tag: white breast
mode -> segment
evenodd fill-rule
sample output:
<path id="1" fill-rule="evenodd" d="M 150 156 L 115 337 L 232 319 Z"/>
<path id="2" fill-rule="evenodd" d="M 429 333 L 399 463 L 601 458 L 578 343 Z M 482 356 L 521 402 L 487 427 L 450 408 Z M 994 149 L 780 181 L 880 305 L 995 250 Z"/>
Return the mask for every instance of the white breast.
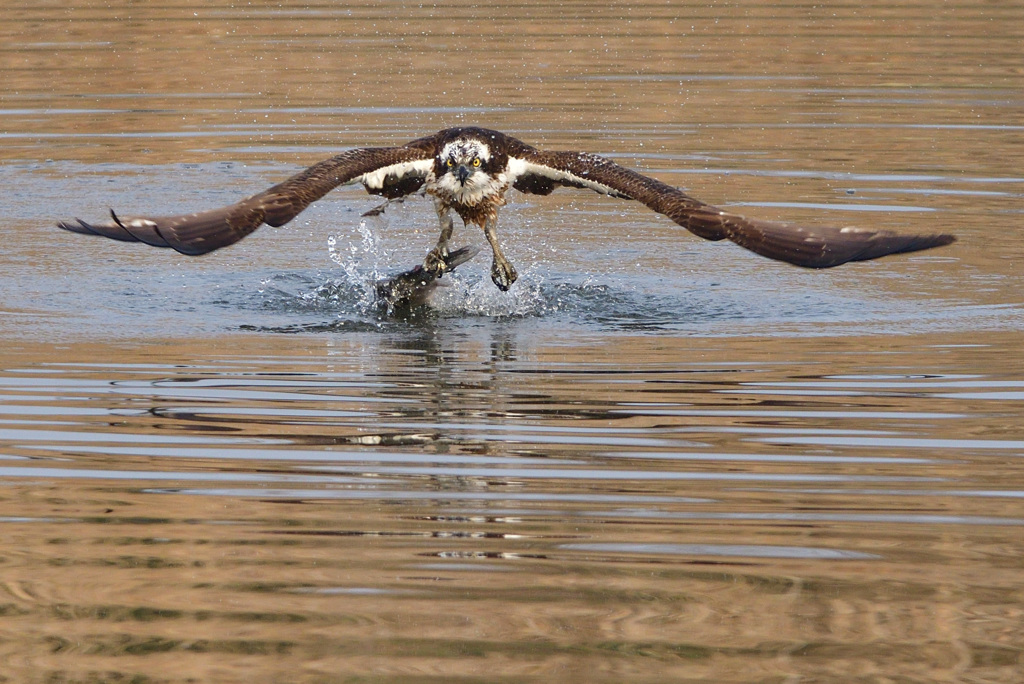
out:
<path id="1" fill-rule="evenodd" d="M 494 178 L 481 171 L 477 171 L 467 179 L 465 184 L 460 183 L 454 175 L 450 173 L 445 174 L 439 178 L 435 178 L 432 172 L 428 177 L 426 183 L 426 189 L 430 193 L 453 205 L 458 204 L 471 207 L 478 205 L 483 201 L 503 203 L 503 196 L 509 186 L 506 174 L 501 172 Z"/>

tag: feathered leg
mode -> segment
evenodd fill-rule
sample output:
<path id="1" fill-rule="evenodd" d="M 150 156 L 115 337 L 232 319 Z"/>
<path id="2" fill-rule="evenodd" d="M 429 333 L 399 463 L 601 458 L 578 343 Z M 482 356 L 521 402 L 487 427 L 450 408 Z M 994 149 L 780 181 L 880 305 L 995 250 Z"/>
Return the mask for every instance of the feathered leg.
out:
<path id="1" fill-rule="evenodd" d="M 492 281 L 501 291 L 508 291 L 518 276 L 516 270 L 503 254 L 498 242 L 496 230 L 497 224 L 497 217 L 496 213 L 487 219 L 483 227 L 485 235 L 492 249 L 493 257 L 491 272 Z"/>
<path id="2" fill-rule="evenodd" d="M 439 276 L 448 268 L 447 258 L 449 254 L 448 247 L 454 228 L 453 220 L 449 208 L 445 206 L 439 201 L 435 199 L 435 207 L 438 216 L 441 232 L 437 244 L 426 256 L 423 263 L 424 269 Z"/>

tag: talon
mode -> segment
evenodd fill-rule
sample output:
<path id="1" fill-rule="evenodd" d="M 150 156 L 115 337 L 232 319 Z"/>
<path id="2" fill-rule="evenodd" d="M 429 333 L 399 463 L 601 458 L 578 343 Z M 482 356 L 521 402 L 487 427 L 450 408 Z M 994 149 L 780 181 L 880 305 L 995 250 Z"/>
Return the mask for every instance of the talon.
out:
<path id="1" fill-rule="evenodd" d="M 448 255 L 447 249 L 434 248 L 426 256 L 423 263 L 423 268 L 429 272 L 439 277 L 449 268 L 447 263 Z"/>
<path id="2" fill-rule="evenodd" d="M 491 278 L 494 283 L 501 291 L 505 292 L 509 290 L 512 285 L 517 279 L 518 275 L 515 269 L 509 262 L 494 260 L 492 263 L 491 274 Z"/>

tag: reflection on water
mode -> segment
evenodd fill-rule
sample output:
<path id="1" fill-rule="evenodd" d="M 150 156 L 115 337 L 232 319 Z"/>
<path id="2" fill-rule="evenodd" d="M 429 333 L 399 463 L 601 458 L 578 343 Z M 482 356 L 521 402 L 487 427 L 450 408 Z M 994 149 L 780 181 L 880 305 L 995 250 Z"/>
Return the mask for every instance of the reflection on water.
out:
<path id="1" fill-rule="evenodd" d="M 5 7 L 0 39 L 0 184 L 4 185 L 0 301 L 0 681 L 23 682 L 736 682 L 1019 681 L 1023 663 L 1021 578 L 1024 472 L 1022 269 L 1021 21 L 1016 3 L 650 3 L 324 4 L 85 2 Z M 957 234 L 960 242 L 944 250 L 813 273 L 771 263 L 727 245 L 699 242 L 644 208 L 583 192 L 509 198 L 501 238 L 522 276 L 509 294 L 492 287 L 485 257 L 466 264 L 411 316 L 386 316 L 372 303 L 372 281 L 416 264 L 437 237 L 431 204 L 417 198 L 364 218 L 379 198 L 340 188 L 282 230 L 265 228 L 233 247 L 198 259 L 57 232 L 55 220 L 118 211 L 169 213 L 226 205 L 347 147 L 402 143 L 449 125 L 496 127 L 545 149 L 582 149 L 610 156 L 716 204 L 766 218 Z M 456 227 L 456 243 L 482 245 L 481 235 Z"/>
<path id="2" fill-rule="evenodd" d="M 299 663 L 311 679 L 356 676 L 365 668 L 392 670 L 396 678 L 484 661 L 511 673 L 525 663 L 548 679 L 566 662 L 579 671 L 676 669 L 716 678 L 723 660 L 740 669 L 813 673 L 832 662 L 900 669 L 910 657 L 948 674 L 960 661 L 934 660 L 942 651 L 964 651 L 971 671 L 999 676 L 1017 669 L 1020 644 L 1012 597 L 1019 582 L 1023 442 L 1010 434 L 1020 411 L 1013 398 L 973 399 L 979 389 L 1020 387 L 1024 380 L 950 371 L 981 367 L 1003 344 L 933 347 L 926 338 L 909 338 L 880 353 L 865 351 L 867 338 L 847 338 L 825 362 L 816 342 L 755 342 L 766 350 L 788 349 L 781 361 L 755 361 L 732 344 L 660 337 L 607 339 L 586 350 L 535 341 L 524 350 L 517 341 L 436 329 L 433 344 L 380 346 L 381 332 L 335 338 L 235 339 L 230 351 L 198 352 L 194 346 L 143 345 L 126 361 L 74 345 L 52 362 L 54 350 L 25 350 L 0 376 L 3 498 L 5 615 L 20 650 L 4 659 L 54 671 L 101 668 L 111 678 L 155 670 L 176 653 L 211 661 L 177 671 L 171 681 L 185 681 L 206 667 L 251 668 L 277 682 Z M 926 369 L 912 360 L 926 350 L 936 364 Z"/>

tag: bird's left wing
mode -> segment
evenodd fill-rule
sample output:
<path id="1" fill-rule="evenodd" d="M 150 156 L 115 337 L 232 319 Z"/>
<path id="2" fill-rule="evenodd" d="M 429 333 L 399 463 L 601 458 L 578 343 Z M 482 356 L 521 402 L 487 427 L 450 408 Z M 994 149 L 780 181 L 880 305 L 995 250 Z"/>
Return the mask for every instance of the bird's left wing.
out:
<path id="1" fill-rule="evenodd" d="M 372 193 L 394 198 L 414 192 L 421 187 L 433 164 L 433 151 L 427 138 L 399 147 L 352 149 L 318 163 L 272 187 L 229 206 L 206 211 L 158 218 L 136 217 L 119 217 L 111 211 L 111 220 L 91 223 L 80 220 L 59 222 L 58 226 L 71 232 L 98 235 L 122 241 L 136 241 L 159 247 L 170 247 L 185 255 L 200 255 L 233 244 L 263 225 L 280 226 L 290 221 L 311 204 L 338 186 L 360 182 Z"/>
<path id="2" fill-rule="evenodd" d="M 639 201 L 651 209 L 666 216 L 698 236 L 710 240 L 729 240 L 762 256 L 809 268 L 828 268 L 848 262 L 873 259 L 891 254 L 916 251 L 949 244 L 955 241 L 955 237 L 947 234 L 904 235 L 887 230 L 804 226 L 747 218 L 704 203 L 687 195 L 677 188 L 630 170 L 600 156 L 576 152 L 546 152 L 524 145 L 510 156 L 508 176 L 514 187 L 520 191 L 537 194 L 547 194 L 560 186 L 587 188 L 602 194 Z"/>

